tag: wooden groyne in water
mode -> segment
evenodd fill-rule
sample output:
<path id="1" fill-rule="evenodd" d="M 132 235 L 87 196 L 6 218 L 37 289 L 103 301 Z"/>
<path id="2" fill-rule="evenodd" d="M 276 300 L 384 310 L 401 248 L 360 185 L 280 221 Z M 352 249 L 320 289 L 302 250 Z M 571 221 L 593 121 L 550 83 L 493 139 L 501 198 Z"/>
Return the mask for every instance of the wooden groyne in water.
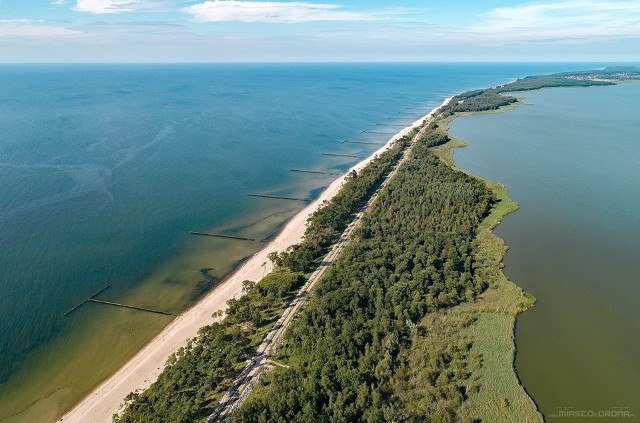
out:
<path id="1" fill-rule="evenodd" d="M 310 202 L 314 200 L 307 198 L 297 198 L 291 197 L 279 196 L 260 194 L 248 194 L 248 196 L 253 197 L 265 198 L 274 199 L 278 199 L 294 201 Z"/>
<path id="2" fill-rule="evenodd" d="M 175 314 L 163 311 L 157 310 L 141 307 L 124 304 L 114 302 L 99 300 L 93 298 L 89 298 L 86 302 L 91 302 L 108 305 L 131 309 L 142 311 L 170 316 L 179 316 Z"/>
<path id="3" fill-rule="evenodd" d="M 112 285 L 108 285 L 92 295 L 77 305 L 65 312 L 63 316 L 65 317 L 81 307 L 83 305 L 88 302 L 115 306 L 142 311 L 171 316 L 178 316 L 177 314 L 141 307 L 129 305 L 113 302 L 95 299 L 96 296 L 102 293 L 108 289 Z"/>
<path id="4" fill-rule="evenodd" d="M 373 142 L 355 141 L 346 140 L 341 143 L 345 144 L 344 143 L 358 144 L 377 145 L 384 145 L 384 143 L 377 142 Z"/>
<path id="5" fill-rule="evenodd" d="M 374 131 L 364 130 L 366 131 L 362 131 L 362 133 L 372 134 L 385 135 L 394 135 L 397 133 L 391 132 L 384 132 Z"/>
<path id="6" fill-rule="evenodd" d="M 112 285 L 107 285 L 107 286 L 98 291 L 89 297 L 85 300 L 73 307 L 63 314 L 64 318 L 65 317 L 70 314 L 74 311 L 76 310 L 84 304 L 90 299 L 95 297 L 108 289 Z"/>
<path id="7" fill-rule="evenodd" d="M 322 155 L 331 156 L 343 157 L 356 158 L 367 158 L 363 156 L 344 154 L 326 153 L 321 153 Z"/>
<path id="8" fill-rule="evenodd" d="M 206 236 L 237 240 L 248 241 L 255 241 L 255 239 L 236 236 L 227 235 L 219 234 L 207 233 L 194 231 L 190 231 L 190 234 L 195 235 Z"/>
<path id="9" fill-rule="evenodd" d="M 294 169 L 289 169 L 293 172 L 305 173 L 316 174 L 327 175 L 336 176 L 340 176 L 343 174 L 339 173 L 333 173 L 317 171 L 306 170 Z"/>

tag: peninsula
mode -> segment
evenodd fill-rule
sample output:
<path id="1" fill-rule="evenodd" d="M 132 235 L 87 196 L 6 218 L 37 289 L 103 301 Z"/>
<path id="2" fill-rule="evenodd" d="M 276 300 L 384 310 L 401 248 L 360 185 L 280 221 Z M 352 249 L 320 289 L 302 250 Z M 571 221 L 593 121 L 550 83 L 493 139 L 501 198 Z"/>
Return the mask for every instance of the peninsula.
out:
<path id="1" fill-rule="evenodd" d="M 477 179 L 456 168 L 451 150 L 463 144 L 448 135 L 448 123 L 460 113 L 482 112 L 516 104 L 518 99 L 505 93 L 550 87 L 608 85 L 624 80 L 640 78 L 640 70 L 633 68 L 609 68 L 602 70 L 529 77 L 502 86 L 460 94 L 398 134 L 390 143 L 330 186 L 321 197 L 292 220 L 279 236 L 232 276 L 233 284 L 227 282 L 215 290 L 230 293 L 225 313 L 216 313 L 214 322 L 200 329 L 197 336 L 169 356 L 165 367 L 148 389 L 131 392 L 114 418 L 114 422 L 159 421 L 289 421 L 293 420 L 450 421 L 542 421 L 542 417 L 518 380 L 513 368 L 513 330 L 515 316 L 533 305 L 535 300 L 504 276 L 500 265 L 507 246 L 490 232 L 506 214 L 518 209 L 502 185 Z M 266 370 L 249 395 L 224 414 L 224 396 L 250 360 L 266 351 L 261 347 L 285 311 L 301 298 L 298 290 L 322 267 L 324 273 L 312 291 L 303 291 L 306 303 L 262 366 Z M 112 392 L 108 382 L 63 419 L 67 421 L 90 421 L 101 397 Z M 272 271 L 256 283 L 262 271 L 247 271 L 252 261 L 266 263 Z M 193 308 L 202 314 L 224 306 L 205 301 Z M 179 333 L 180 318 L 154 341 L 157 346 L 168 333 Z M 343 243 L 338 254 L 327 256 L 337 243 Z M 134 361 L 144 362 L 148 352 L 143 350 Z"/>

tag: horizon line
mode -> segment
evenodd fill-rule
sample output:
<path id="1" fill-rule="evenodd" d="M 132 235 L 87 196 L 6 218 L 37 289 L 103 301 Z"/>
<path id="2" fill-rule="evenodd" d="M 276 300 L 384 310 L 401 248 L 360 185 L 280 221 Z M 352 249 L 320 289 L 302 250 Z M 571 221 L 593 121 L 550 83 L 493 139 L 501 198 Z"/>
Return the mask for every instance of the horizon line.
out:
<path id="1" fill-rule="evenodd" d="M 86 64 L 84 65 L 102 64 L 106 65 L 113 64 L 147 65 L 158 64 L 193 64 L 209 65 L 216 64 L 494 64 L 517 63 L 527 64 L 528 63 L 544 63 L 595 64 L 601 63 L 622 64 L 640 64 L 640 61 L 614 60 L 503 60 L 488 61 L 460 60 L 430 61 L 388 60 L 347 61 L 335 60 L 302 61 L 276 60 L 271 61 L 58 61 L 31 61 L 9 62 L 0 62 L 0 66 L 3 65 L 73 65 Z"/>

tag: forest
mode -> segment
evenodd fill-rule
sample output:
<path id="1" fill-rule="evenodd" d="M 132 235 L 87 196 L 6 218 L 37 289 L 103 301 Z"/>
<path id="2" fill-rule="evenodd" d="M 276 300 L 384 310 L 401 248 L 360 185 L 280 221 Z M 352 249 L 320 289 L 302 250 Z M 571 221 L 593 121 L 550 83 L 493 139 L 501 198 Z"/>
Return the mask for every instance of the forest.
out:
<path id="1" fill-rule="evenodd" d="M 338 195 L 318 209 L 310 218 L 305 234 L 304 241 L 280 255 L 272 254 L 272 259 L 278 263 L 277 270 L 267 275 L 260 282 L 245 281 L 243 288 L 243 297 L 229 300 L 225 318 L 200 329 L 198 336 L 170 357 L 157 381 L 142 393 L 130 393 L 125 400 L 125 408 L 121 415 L 113 415 L 113 421 L 120 423 L 143 422 L 181 422 L 204 421 L 243 366 L 246 358 L 254 352 L 268 331 L 284 310 L 296 291 L 305 281 L 309 271 L 313 270 L 362 206 L 380 185 L 396 163 L 403 150 L 408 146 L 410 135 L 398 140 L 393 146 L 376 158 L 357 174 L 350 174 Z M 221 314 L 212 317 L 217 320 Z"/>
<path id="2" fill-rule="evenodd" d="M 591 86 L 614 85 L 614 83 L 606 80 L 592 79 L 588 78 L 589 75 L 559 74 L 551 74 L 553 75 L 534 76 L 530 76 L 496 88 L 498 93 L 506 92 L 525 91 L 535 90 L 543 88 L 564 87 L 584 87 Z"/>
<path id="3" fill-rule="evenodd" d="M 291 369 L 277 369 L 268 374 L 233 417 L 236 422 L 349 421 L 394 421 L 439 422 L 456 421 L 456 411 L 466 398 L 470 344 L 441 336 L 434 342 L 424 342 L 433 336 L 419 324 L 428 314 L 473 299 L 485 289 L 488 283 L 476 273 L 474 236 L 476 228 L 488 213 L 494 201 L 491 193 L 482 182 L 447 166 L 429 151 L 431 136 L 427 135 L 413 149 L 410 157 L 368 211 L 356 235 L 320 283 L 304 311 L 289 331 L 277 359 L 289 365 Z M 445 332 L 446 325 L 437 329 Z"/>
<path id="4" fill-rule="evenodd" d="M 476 90 L 467 92 L 454 97 L 452 101 L 443 111 L 443 116 L 450 116 L 456 113 L 469 112 L 476 112 L 492 110 L 496 110 L 500 108 L 518 102 L 517 98 L 500 94 L 498 90 L 493 88 L 489 89 Z"/>

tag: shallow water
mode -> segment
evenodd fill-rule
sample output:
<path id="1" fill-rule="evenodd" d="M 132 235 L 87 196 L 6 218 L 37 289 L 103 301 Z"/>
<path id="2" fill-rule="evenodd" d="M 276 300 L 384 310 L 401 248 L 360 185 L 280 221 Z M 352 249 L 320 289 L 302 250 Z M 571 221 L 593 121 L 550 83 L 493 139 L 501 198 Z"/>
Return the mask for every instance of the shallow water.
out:
<path id="1" fill-rule="evenodd" d="M 383 128 L 375 123 L 408 124 L 453 93 L 503 82 L 530 74 L 598 66 L 562 64 L 407 64 L 245 65 L 102 65 L 0 66 L 0 307 L 0 421 L 50 421 L 120 366 L 169 322 L 169 317 L 89 303 L 63 318 L 65 312 L 105 286 L 111 286 L 98 298 L 173 312 L 182 311 L 245 258 L 258 250 L 260 244 L 190 236 L 189 231 L 207 230 L 261 239 L 272 235 L 283 222 L 301 208 L 302 204 L 247 197 L 252 192 L 305 197 L 316 195 L 332 178 L 292 173 L 291 168 L 340 172 L 354 163 L 351 158 L 322 156 L 322 152 L 364 155 L 378 147 L 359 144 L 340 144 L 345 139 L 384 142 L 389 135 L 364 134 L 360 131 Z M 401 128 L 388 126 L 383 131 L 394 132 Z"/>
<path id="2" fill-rule="evenodd" d="M 521 207 L 519 211 L 506 217 L 495 232 L 511 247 L 505 259 L 505 274 L 537 298 L 537 306 L 518 317 L 516 333 L 517 352 L 516 367 L 524 385 L 549 421 L 579 421 L 585 418 L 562 417 L 561 412 L 583 410 L 588 414 L 623 409 L 640 417 L 640 272 L 640 156 L 639 120 L 640 82 L 607 87 L 548 89 L 524 94 L 526 105 L 502 113 L 465 116 L 457 119 L 451 125 L 452 134 L 469 142 L 469 147 L 455 151 L 455 158 L 458 165 L 476 175 L 503 183 Z M 613 421 L 609 418 L 589 418 L 589 421 Z M 626 417 L 619 421 L 634 421 L 638 418 Z"/>

